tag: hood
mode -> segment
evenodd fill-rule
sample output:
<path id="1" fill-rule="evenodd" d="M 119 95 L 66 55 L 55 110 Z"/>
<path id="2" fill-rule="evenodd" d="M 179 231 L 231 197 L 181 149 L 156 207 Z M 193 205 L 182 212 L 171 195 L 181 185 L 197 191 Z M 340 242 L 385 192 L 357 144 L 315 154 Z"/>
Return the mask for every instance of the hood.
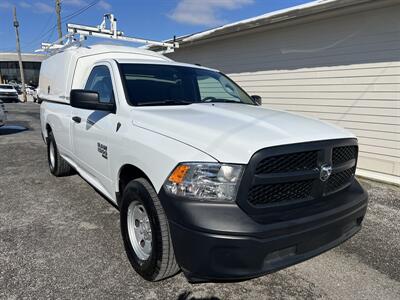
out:
<path id="1" fill-rule="evenodd" d="M 291 113 L 249 105 L 224 103 L 203 103 L 177 106 L 139 107 L 132 110 L 133 120 L 134 125 L 159 133 L 190 145 L 208 154 L 220 162 L 246 164 L 254 153 L 263 148 L 281 145 L 313 141 L 343 138 L 355 138 L 351 133 L 343 129 L 316 119 L 306 117 Z"/>

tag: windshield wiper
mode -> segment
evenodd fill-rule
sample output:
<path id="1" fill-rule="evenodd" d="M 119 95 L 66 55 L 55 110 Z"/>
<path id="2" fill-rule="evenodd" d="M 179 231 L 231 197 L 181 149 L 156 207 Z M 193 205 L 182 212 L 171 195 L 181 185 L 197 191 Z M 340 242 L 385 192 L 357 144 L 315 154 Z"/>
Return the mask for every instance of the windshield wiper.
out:
<path id="1" fill-rule="evenodd" d="M 246 104 L 240 101 L 236 101 L 222 98 L 214 98 L 212 99 L 207 99 L 206 101 L 202 101 L 202 103 L 231 103 L 242 104 Z"/>
<path id="2" fill-rule="evenodd" d="M 191 101 L 183 100 L 179 100 L 165 99 L 167 100 L 156 101 L 144 102 L 136 104 L 139 106 L 149 106 L 166 105 L 189 105 L 194 103 Z"/>

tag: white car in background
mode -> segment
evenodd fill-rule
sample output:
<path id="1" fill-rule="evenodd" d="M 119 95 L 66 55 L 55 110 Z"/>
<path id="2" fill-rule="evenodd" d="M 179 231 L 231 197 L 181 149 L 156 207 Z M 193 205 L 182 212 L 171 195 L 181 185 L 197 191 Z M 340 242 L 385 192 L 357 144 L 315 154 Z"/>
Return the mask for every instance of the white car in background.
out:
<path id="1" fill-rule="evenodd" d="M 31 86 L 26 85 L 25 89 L 27 94 L 28 95 L 29 95 L 33 96 L 35 91 L 35 88 Z"/>
<path id="2" fill-rule="evenodd" d="M 7 117 L 7 113 L 3 102 L 0 99 L 0 127 L 4 126 L 6 122 Z"/>
<path id="3" fill-rule="evenodd" d="M 19 102 L 18 93 L 16 89 L 11 85 L 7 84 L 0 84 L 0 100 L 11 102 Z"/>

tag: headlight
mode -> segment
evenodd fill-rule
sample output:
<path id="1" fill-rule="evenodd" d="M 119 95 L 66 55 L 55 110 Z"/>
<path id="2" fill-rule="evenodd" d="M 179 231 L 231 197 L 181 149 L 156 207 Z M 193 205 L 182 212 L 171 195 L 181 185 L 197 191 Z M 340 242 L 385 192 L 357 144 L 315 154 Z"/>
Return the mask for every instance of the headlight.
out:
<path id="1" fill-rule="evenodd" d="M 167 179 L 164 185 L 166 191 L 171 194 L 201 200 L 217 200 L 234 201 L 236 197 L 238 187 L 243 171 L 243 166 L 239 165 L 235 165 L 214 163 L 183 163 L 178 165 Z"/>

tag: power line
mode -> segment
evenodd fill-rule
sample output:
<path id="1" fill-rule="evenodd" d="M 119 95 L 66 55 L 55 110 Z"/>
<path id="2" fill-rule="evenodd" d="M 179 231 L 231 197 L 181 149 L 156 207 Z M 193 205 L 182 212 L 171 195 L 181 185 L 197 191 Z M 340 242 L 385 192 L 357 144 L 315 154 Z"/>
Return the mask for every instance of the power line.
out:
<path id="1" fill-rule="evenodd" d="M 51 19 L 52 19 L 53 15 L 49 15 L 49 16 L 46 21 L 45 25 L 43 26 L 41 32 L 40 30 L 40 34 L 35 37 L 36 38 L 30 40 L 30 41 L 23 43 L 20 44 L 25 47 L 27 46 L 30 46 L 35 43 L 45 35 L 45 34 L 46 33 L 42 34 L 46 28 L 47 28 L 50 23 Z M 15 49 L 13 48 L 0 48 L 0 51 L 9 52 L 15 51 Z"/>
<path id="2" fill-rule="evenodd" d="M 75 12 L 68 15 L 63 18 L 64 19 L 64 23 L 66 23 L 66 21 L 70 20 L 75 17 L 81 14 L 86 11 L 100 2 L 100 0 L 96 0 L 87 5 L 87 6 L 80 9 Z"/>
<path id="3" fill-rule="evenodd" d="M 54 25 L 44 32 L 44 30 L 48 25 L 51 19 L 52 19 L 52 14 L 48 19 L 45 26 L 43 28 L 40 35 L 39 35 L 34 39 L 27 43 L 25 43 L 21 44 L 25 47 L 29 47 L 42 41 L 44 37 L 50 37 L 53 35 L 54 31 L 57 26 L 57 24 Z M 64 25 L 68 21 L 80 15 L 100 2 L 100 0 L 95 0 L 90 3 L 86 6 L 79 9 L 67 15 L 62 17 Z M 0 48 L 1 51 L 12 51 L 15 49 L 11 48 Z M 65 1 L 61 0 L 60 3 L 61 3 Z"/>
<path id="4" fill-rule="evenodd" d="M 79 9 L 72 13 L 62 17 L 64 25 L 66 22 L 83 13 L 100 2 L 100 0 L 95 0 L 84 7 Z M 55 24 L 37 38 L 36 39 L 29 43 L 24 45 L 25 47 L 28 46 L 38 43 L 43 40 L 44 37 L 51 33 L 50 37 L 51 36 L 53 35 L 54 31 L 57 27 L 57 24 Z M 62 0 L 61 3 L 63 2 Z"/>
<path id="5" fill-rule="evenodd" d="M 49 31 L 48 29 L 45 33 L 45 31 L 46 29 L 51 22 L 53 15 L 50 15 L 46 22 L 45 27 L 44 25 L 42 29 L 39 34 L 33 39 L 26 43 L 23 43 L 24 48 L 25 47 L 30 46 L 36 43 L 37 43 L 37 41 L 42 39 Z"/>
<path id="6" fill-rule="evenodd" d="M 50 33 L 44 40 L 51 40 L 56 28 L 54 27 Z"/>

